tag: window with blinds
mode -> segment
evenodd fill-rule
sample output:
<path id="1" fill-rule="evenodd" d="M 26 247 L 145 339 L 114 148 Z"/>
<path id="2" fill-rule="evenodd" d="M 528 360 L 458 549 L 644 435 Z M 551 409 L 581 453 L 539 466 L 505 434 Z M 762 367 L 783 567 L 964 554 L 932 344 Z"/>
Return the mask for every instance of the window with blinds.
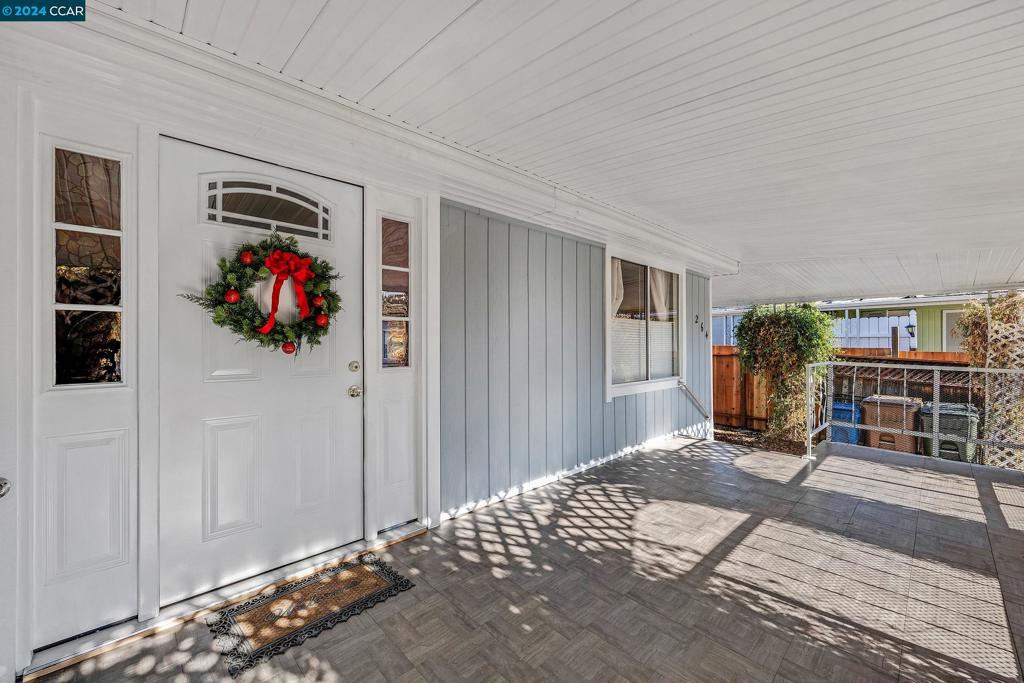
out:
<path id="1" fill-rule="evenodd" d="M 611 258 L 611 319 L 609 323 L 609 336 L 613 385 L 676 377 L 679 373 L 678 349 L 679 345 L 679 276 L 674 273 L 617 258 Z"/>

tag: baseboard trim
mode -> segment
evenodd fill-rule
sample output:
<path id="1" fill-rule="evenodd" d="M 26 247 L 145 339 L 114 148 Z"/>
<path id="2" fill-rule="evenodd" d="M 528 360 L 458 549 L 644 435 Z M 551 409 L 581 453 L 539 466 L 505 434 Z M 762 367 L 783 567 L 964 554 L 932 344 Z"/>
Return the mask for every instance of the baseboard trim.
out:
<path id="1" fill-rule="evenodd" d="M 636 445 L 627 446 L 608 456 L 594 459 L 570 469 L 564 470 L 514 486 L 493 496 L 464 504 L 456 508 L 442 511 L 440 518 L 442 522 L 477 511 L 494 504 L 523 494 L 563 479 L 568 478 L 645 450 L 654 450 L 670 439 L 689 439 L 693 441 L 714 441 L 713 437 L 692 436 L 684 430 L 674 430 L 674 431 L 654 437 Z"/>

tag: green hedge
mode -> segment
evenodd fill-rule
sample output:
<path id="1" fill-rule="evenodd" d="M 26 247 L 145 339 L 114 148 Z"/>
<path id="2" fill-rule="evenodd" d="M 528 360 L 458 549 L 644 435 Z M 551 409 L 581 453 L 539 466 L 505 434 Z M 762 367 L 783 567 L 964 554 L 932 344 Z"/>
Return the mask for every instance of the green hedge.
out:
<path id="1" fill-rule="evenodd" d="M 736 339 L 741 365 L 745 371 L 765 377 L 769 390 L 769 416 L 767 433 L 771 436 L 801 441 L 805 430 L 805 368 L 806 364 L 831 360 L 834 356 L 832 317 L 808 304 L 781 307 L 756 306 L 744 315 L 736 329 Z"/>

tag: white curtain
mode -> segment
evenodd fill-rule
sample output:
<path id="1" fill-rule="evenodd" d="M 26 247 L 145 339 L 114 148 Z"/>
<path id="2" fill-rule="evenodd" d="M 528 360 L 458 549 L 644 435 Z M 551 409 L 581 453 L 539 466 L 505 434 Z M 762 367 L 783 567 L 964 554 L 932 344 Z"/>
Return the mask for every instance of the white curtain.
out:
<path id="1" fill-rule="evenodd" d="M 626 314 L 619 318 L 619 310 L 626 297 L 622 261 L 614 257 L 611 262 L 611 318 L 609 327 L 612 365 L 612 383 L 622 383 L 640 381 L 647 379 L 647 339 L 646 320 Z M 631 290 L 628 308 L 635 305 L 639 296 L 639 292 Z M 637 278 L 633 276 L 634 287 L 638 286 Z"/>
<path id="2" fill-rule="evenodd" d="M 674 274 L 651 267 L 649 276 L 650 286 L 650 311 L 652 319 L 665 321 L 673 318 L 675 313 L 674 298 L 673 275 Z"/>
<path id="3" fill-rule="evenodd" d="M 622 263 L 620 259 L 616 258 L 612 258 L 611 262 L 612 276 L 612 298 L 611 313 L 614 318 L 624 298 L 624 287 L 622 271 Z"/>
<path id="4" fill-rule="evenodd" d="M 678 327 L 677 290 L 677 276 L 669 272 L 650 267 L 649 272 L 649 302 L 650 318 L 649 327 L 650 379 L 660 379 L 672 377 L 678 373 Z"/>

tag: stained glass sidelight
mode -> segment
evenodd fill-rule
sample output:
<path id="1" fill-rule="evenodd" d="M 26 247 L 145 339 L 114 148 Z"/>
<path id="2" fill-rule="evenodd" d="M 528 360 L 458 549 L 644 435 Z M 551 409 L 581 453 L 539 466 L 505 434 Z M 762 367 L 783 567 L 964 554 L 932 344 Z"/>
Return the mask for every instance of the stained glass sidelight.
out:
<path id="1" fill-rule="evenodd" d="M 55 220 L 60 223 L 117 230 L 121 230 L 121 203 L 120 161 L 62 149 L 55 149 L 55 194 L 54 198 Z"/>
<path id="2" fill-rule="evenodd" d="M 70 304 L 119 305 L 121 296 L 121 262 L 120 237 L 60 229 L 56 229 L 55 257 L 56 271 L 55 294 L 56 302 Z"/>
<path id="3" fill-rule="evenodd" d="M 121 316 L 120 312 L 81 310 L 56 310 L 55 316 L 56 360 L 56 385 L 121 382 Z"/>

